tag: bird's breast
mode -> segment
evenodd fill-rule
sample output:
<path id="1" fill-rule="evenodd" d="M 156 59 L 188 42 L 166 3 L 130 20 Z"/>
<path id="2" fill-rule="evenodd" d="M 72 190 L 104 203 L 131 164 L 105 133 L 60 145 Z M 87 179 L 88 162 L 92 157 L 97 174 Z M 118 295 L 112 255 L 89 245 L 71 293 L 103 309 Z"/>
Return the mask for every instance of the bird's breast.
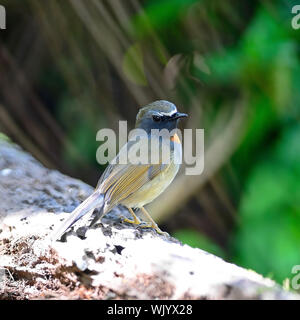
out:
<path id="1" fill-rule="evenodd" d="M 174 179 L 178 171 L 180 166 L 181 158 L 182 151 L 181 144 L 175 143 L 174 148 L 171 152 L 171 161 L 169 164 L 165 164 L 165 169 L 159 174 L 154 178 L 148 182 L 137 191 L 125 200 L 122 204 L 128 207 L 135 207 L 139 208 L 151 202 L 161 194 L 170 184 Z"/>

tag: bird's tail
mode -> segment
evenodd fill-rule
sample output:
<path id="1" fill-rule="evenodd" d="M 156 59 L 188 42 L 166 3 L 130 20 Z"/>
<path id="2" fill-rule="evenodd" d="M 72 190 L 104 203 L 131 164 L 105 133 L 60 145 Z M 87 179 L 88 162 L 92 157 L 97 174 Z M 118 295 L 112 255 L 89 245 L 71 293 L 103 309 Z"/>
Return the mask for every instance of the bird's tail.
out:
<path id="1" fill-rule="evenodd" d="M 96 191 L 92 194 L 84 201 L 77 207 L 76 207 L 67 219 L 60 225 L 58 229 L 53 232 L 53 234 L 51 234 L 50 239 L 53 241 L 60 239 L 67 229 L 71 227 L 72 225 L 86 214 L 97 207 L 99 207 L 103 206 L 103 195 L 102 195 L 97 191 Z"/>

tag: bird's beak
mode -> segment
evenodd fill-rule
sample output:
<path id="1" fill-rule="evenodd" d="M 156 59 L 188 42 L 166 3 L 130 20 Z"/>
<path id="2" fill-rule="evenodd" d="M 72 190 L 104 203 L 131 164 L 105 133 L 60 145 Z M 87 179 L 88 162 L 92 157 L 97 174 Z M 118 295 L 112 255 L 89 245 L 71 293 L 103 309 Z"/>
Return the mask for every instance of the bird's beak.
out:
<path id="1" fill-rule="evenodd" d="M 181 118 L 188 117 L 188 115 L 184 113 L 177 112 L 177 114 L 176 112 L 172 118 L 174 119 L 178 119 Z"/>

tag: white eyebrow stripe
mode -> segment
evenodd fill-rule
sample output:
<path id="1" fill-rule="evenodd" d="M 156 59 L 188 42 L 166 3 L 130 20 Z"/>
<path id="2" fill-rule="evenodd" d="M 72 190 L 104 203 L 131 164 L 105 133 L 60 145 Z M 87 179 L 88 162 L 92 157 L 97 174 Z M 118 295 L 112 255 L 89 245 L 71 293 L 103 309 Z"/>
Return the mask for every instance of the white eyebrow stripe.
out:
<path id="1" fill-rule="evenodd" d="M 175 114 L 177 111 L 177 109 L 174 110 L 169 112 L 170 113 L 162 112 L 158 112 L 162 115 L 171 116 Z"/>

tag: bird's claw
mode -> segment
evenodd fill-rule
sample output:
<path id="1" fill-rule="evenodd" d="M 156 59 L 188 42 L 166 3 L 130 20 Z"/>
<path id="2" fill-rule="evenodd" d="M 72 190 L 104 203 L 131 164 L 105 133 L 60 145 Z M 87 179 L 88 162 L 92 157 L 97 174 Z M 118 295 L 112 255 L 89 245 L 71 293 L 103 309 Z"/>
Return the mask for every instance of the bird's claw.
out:
<path id="1" fill-rule="evenodd" d="M 122 216 L 121 218 L 123 223 L 124 222 L 125 222 L 137 225 L 140 225 L 141 223 L 141 222 L 138 218 L 133 220 L 131 220 Z"/>
<path id="2" fill-rule="evenodd" d="M 165 236 L 169 236 L 169 234 L 168 233 L 161 230 L 157 225 L 158 224 L 154 224 L 150 222 L 151 223 L 145 223 L 145 222 L 141 224 L 140 227 L 145 228 L 151 228 L 155 230 L 156 230 L 157 233 Z"/>

